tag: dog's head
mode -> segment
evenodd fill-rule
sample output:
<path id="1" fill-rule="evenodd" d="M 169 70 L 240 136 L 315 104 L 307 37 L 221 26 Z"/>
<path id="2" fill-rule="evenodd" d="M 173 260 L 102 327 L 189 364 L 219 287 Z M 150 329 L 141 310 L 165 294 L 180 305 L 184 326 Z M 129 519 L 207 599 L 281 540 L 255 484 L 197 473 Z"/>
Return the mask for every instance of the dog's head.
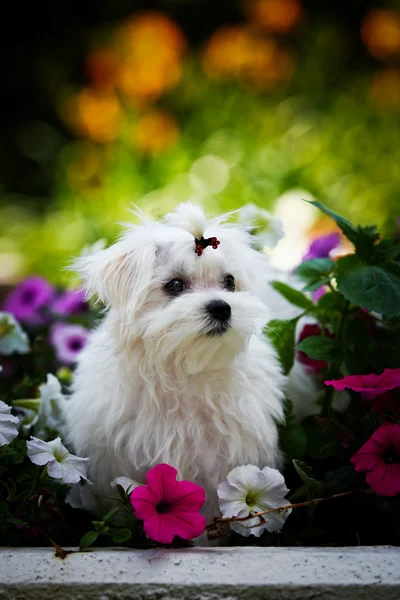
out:
<path id="1" fill-rule="evenodd" d="M 105 250 L 77 259 L 75 267 L 83 278 L 88 296 L 97 295 L 110 309 L 110 318 L 117 322 L 120 338 L 127 344 L 140 339 L 147 360 L 157 368 L 173 363 L 177 367 L 191 373 L 199 372 L 207 366 L 217 367 L 228 362 L 243 349 L 251 335 L 261 328 L 267 320 L 266 307 L 260 299 L 267 285 L 267 265 L 265 257 L 251 248 L 249 235 L 238 226 L 225 223 L 223 218 L 208 221 L 200 207 L 185 202 L 160 222 L 147 221 L 144 217 L 141 225 L 129 227 L 117 243 Z M 196 241 L 215 237 L 220 243 L 201 248 L 196 254 Z"/>

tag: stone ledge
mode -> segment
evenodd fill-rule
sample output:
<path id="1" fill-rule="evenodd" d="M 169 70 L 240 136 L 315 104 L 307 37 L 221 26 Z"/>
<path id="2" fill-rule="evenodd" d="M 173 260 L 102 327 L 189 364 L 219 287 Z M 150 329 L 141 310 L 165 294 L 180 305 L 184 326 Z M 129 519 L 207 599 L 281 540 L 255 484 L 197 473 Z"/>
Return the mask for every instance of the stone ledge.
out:
<path id="1" fill-rule="evenodd" d="M 105 549 L 69 555 L 65 560 L 54 558 L 54 550 L 40 548 L 0 549 L 0 600 L 9 600 L 80 600 L 141 600 L 145 599 L 192 600 L 215 600 L 221 598 L 232 600 L 304 600 L 320 596 L 324 599 L 347 600 L 398 600 L 400 596 L 400 548 L 387 547 L 331 548 L 274 548 L 237 547 L 233 548 L 197 548 L 177 550 L 160 549 L 143 551 L 119 549 Z"/>

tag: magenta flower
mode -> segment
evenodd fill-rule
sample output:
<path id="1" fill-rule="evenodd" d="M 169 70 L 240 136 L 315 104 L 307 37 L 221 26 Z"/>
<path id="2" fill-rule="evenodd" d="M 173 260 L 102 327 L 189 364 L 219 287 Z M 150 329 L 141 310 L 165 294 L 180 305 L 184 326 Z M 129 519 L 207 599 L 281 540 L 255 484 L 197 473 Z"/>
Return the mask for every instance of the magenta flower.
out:
<path id="1" fill-rule="evenodd" d="M 87 329 L 79 325 L 62 323 L 57 323 L 52 326 L 50 337 L 51 342 L 55 349 L 57 358 L 61 363 L 69 365 L 75 363 L 80 353 L 87 343 L 90 333 Z"/>
<path id="2" fill-rule="evenodd" d="M 358 451 L 351 459 L 356 471 L 367 472 L 366 481 L 375 493 L 382 496 L 394 496 L 400 493 L 400 424 L 395 424 L 383 423 L 374 433 L 370 438 Z"/>
<path id="3" fill-rule="evenodd" d="M 340 242 L 340 235 L 335 232 L 317 238 L 312 241 L 307 252 L 303 258 L 303 262 L 308 260 L 320 258 L 325 258 L 329 257 L 332 250 L 339 246 Z"/>
<path id="4" fill-rule="evenodd" d="M 205 518 L 199 512 L 205 502 L 205 493 L 202 487 L 186 480 L 176 481 L 177 470 L 168 464 L 160 464 L 149 470 L 146 476 L 147 485 L 136 487 L 130 495 L 130 500 L 135 512 L 136 517 L 143 520 L 145 534 L 154 541 L 165 544 L 171 543 L 176 535 L 185 540 L 190 540 L 202 534 L 205 529 L 206 523 Z"/>
<path id="5" fill-rule="evenodd" d="M 67 316 L 75 314 L 80 314 L 86 311 L 88 307 L 87 303 L 85 301 L 85 291 L 77 289 L 79 290 L 69 290 L 57 297 L 51 306 L 51 310 L 55 313 L 59 315 L 63 315 Z"/>
<path id="6" fill-rule="evenodd" d="M 313 359 L 309 357 L 302 351 L 297 351 L 297 360 L 301 363 L 305 365 L 308 370 L 314 373 L 318 373 L 327 367 L 326 361 L 322 360 Z M 298 344 L 308 337 L 315 336 L 322 336 L 322 331 L 318 324 L 306 324 L 303 328 L 300 334 L 297 342 Z M 334 334 L 325 330 L 323 335 L 332 338 L 336 337 Z"/>
<path id="7" fill-rule="evenodd" d="M 44 319 L 41 310 L 49 305 L 52 301 L 54 297 L 54 289 L 48 281 L 41 277 L 35 276 L 26 279 L 19 284 L 7 297 L 3 306 L 3 310 L 12 314 L 20 321 L 35 325 L 39 325 L 44 323 Z"/>
<path id="8" fill-rule="evenodd" d="M 312 293 L 312 298 L 315 303 L 317 303 L 320 299 L 322 297 L 326 294 L 329 290 L 328 286 L 324 286 L 325 285 L 322 286 Z"/>
<path id="9" fill-rule="evenodd" d="M 378 375 L 374 374 L 362 375 L 350 375 L 338 380 L 324 381 L 325 385 L 331 385 L 337 390 L 341 391 L 347 388 L 349 388 L 356 392 L 362 392 L 365 398 L 372 399 L 387 391 L 400 387 L 400 368 L 395 369 L 385 369 L 382 374 Z"/>

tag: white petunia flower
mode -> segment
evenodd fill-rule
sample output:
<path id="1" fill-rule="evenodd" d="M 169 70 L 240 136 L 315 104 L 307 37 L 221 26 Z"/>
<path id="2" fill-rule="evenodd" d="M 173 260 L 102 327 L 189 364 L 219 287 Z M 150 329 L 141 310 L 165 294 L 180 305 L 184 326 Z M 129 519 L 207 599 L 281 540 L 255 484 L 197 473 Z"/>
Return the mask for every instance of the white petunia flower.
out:
<path id="1" fill-rule="evenodd" d="M 57 378 L 51 374 L 47 374 L 47 381 L 39 386 L 40 397 L 33 399 L 23 399 L 13 401 L 13 406 L 17 407 L 22 414 L 21 422 L 26 433 L 32 428 L 36 436 L 44 440 L 50 431 L 55 432 L 59 432 L 63 422 L 63 406 L 65 399 L 61 390 L 61 385 Z"/>
<path id="2" fill-rule="evenodd" d="M 112 488 L 116 488 L 117 485 L 120 485 L 126 493 L 131 492 L 137 487 L 143 485 L 143 483 L 138 483 L 137 481 L 133 480 L 128 477 L 124 476 L 121 476 L 116 478 L 112 481 L 110 485 Z"/>
<path id="3" fill-rule="evenodd" d="M 50 477 L 61 480 L 67 484 L 76 483 L 83 479 L 89 482 L 87 477 L 88 465 L 88 458 L 81 458 L 71 454 L 68 451 L 62 443 L 59 437 L 49 442 L 45 442 L 37 438 L 31 436 L 31 440 L 26 442 L 27 448 L 27 455 L 34 464 L 42 466 L 47 465 L 47 472 Z"/>
<path id="4" fill-rule="evenodd" d="M 247 516 L 251 513 L 256 513 L 286 505 L 288 502 L 284 496 L 289 492 L 283 476 L 278 470 L 267 467 L 261 470 L 253 465 L 237 466 L 228 474 L 227 480 L 218 485 L 218 494 L 221 513 L 223 517 L 230 517 L 237 516 L 242 517 Z M 264 516 L 265 523 L 257 525 L 261 521 L 258 517 L 241 522 L 231 522 L 230 527 L 236 532 L 246 537 L 252 534 L 259 537 L 264 530 L 272 532 L 281 528 L 291 512 L 291 509 L 281 512 L 277 511 Z"/>
<path id="5" fill-rule="evenodd" d="M 21 327 L 18 321 L 10 313 L 0 312 L 0 354 L 6 356 L 11 355 L 15 353 L 20 354 L 25 354 L 29 352 L 30 348 L 29 343 L 29 339 L 25 331 Z"/>
<path id="6" fill-rule="evenodd" d="M 47 429 L 55 431 L 59 431 L 62 421 L 63 414 L 62 410 L 65 400 L 61 390 L 61 385 L 58 379 L 53 374 L 47 374 L 47 382 L 42 384 L 39 386 L 40 396 L 40 404 L 37 418 L 34 424 L 35 434 L 40 437 L 44 436 Z"/>
<path id="7" fill-rule="evenodd" d="M 84 510 L 93 514 L 101 514 L 105 506 L 102 506 L 101 500 L 92 490 L 91 485 L 83 484 L 80 482 L 71 485 L 65 497 L 65 503 L 76 509 Z"/>
<path id="8" fill-rule="evenodd" d="M 238 222 L 244 226 L 247 231 L 253 235 L 255 244 L 260 249 L 266 248 L 270 249 L 274 248 L 284 234 L 283 226 L 281 220 L 277 218 L 267 210 L 260 208 L 254 204 L 248 203 L 237 211 L 238 218 Z"/>
<path id="9" fill-rule="evenodd" d="M 0 447 L 9 444 L 18 434 L 18 430 L 15 425 L 19 422 L 18 418 L 10 414 L 11 412 L 11 407 L 6 404 L 2 401 L 0 401 Z"/>

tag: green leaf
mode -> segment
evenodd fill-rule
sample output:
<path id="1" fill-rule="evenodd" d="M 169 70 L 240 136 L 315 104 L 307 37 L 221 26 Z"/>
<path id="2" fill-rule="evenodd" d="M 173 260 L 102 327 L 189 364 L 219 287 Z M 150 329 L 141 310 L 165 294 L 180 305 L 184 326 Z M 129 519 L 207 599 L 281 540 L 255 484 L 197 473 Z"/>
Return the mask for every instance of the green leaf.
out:
<path id="1" fill-rule="evenodd" d="M 357 487 L 362 485 L 364 480 L 362 474 L 356 471 L 352 465 L 348 465 L 343 467 L 342 467 L 326 472 L 324 478 L 328 488 L 336 492 L 340 492 L 347 489 L 357 488 Z"/>
<path id="2" fill-rule="evenodd" d="M 318 308 L 326 310 L 336 310 L 343 311 L 346 305 L 346 300 L 342 294 L 336 291 L 330 291 L 321 297 L 318 302 Z"/>
<path id="3" fill-rule="evenodd" d="M 300 278 L 305 281 L 319 279 L 327 276 L 332 273 L 335 267 L 335 262 L 328 258 L 319 258 L 306 261 L 300 264 L 296 269 L 296 275 Z"/>
<path id="4" fill-rule="evenodd" d="M 109 532 L 110 527 L 105 524 L 104 521 L 92 521 L 92 525 L 93 524 L 96 531 L 96 532 L 101 533 L 106 533 L 108 530 Z"/>
<path id="5" fill-rule="evenodd" d="M 99 532 L 95 531 L 89 531 L 81 538 L 80 543 L 80 550 L 83 550 L 93 545 L 93 544 L 97 539 L 100 534 Z"/>
<path id="6" fill-rule="evenodd" d="M 108 512 L 102 519 L 103 522 L 105 523 L 112 519 L 118 511 L 120 508 L 121 507 L 116 507 Z"/>
<path id="7" fill-rule="evenodd" d="M 294 364 L 295 352 L 295 332 L 297 323 L 300 317 L 298 317 L 288 321 L 282 320 L 273 320 L 268 323 L 264 329 L 264 334 L 269 338 L 278 354 L 278 355 L 284 374 L 288 374 Z"/>
<path id="8" fill-rule="evenodd" d="M 282 429 L 280 433 L 280 444 L 285 456 L 289 459 L 302 459 L 305 453 L 307 442 L 306 434 L 303 428 L 298 424 L 293 424 Z"/>
<path id="9" fill-rule="evenodd" d="M 320 203 L 316 201 L 310 201 L 310 203 L 318 208 L 328 216 L 333 219 L 347 238 L 347 239 L 353 243 L 358 254 L 367 260 L 373 251 L 375 242 L 380 238 L 375 225 L 362 227 L 362 226 L 355 227 L 346 219 L 328 209 Z"/>
<path id="10" fill-rule="evenodd" d="M 130 530 L 125 528 L 121 528 L 123 529 L 118 529 L 114 534 L 112 538 L 113 542 L 117 543 L 121 543 L 126 541 L 132 538 L 132 534 Z"/>
<path id="11" fill-rule="evenodd" d="M 7 522 L 18 526 L 20 527 L 27 528 L 29 527 L 28 523 L 25 522 L 17 518 L 16 518 L 11 517 L 6 519 Z"/>
<path id="12" fill-rule="evenodd" d="M 302 308 L 306 310 L 312 310 L 314 307 L 313 302 L 306 296 L 301 292 L 297 290 L 282 282 L 276 281 L 272 281 L 271 286 L 290 303 L 298 307 Z"/>
<path id="13" fill-rule="evenodd" d="M 391 239 L 384 239 L 380 242 L 374 246 L 374 250 L 373 255 L 376 262 L 382 263 L 389 262 L 395 260 L 399 260 L 400 256 L 400 244 L 397 238 Z"/>
<path id="14" fill-rule="evenodd" d="M 297 350 L 304 352 L 309 358 L 320 360 L 334 360 L 338 358 L 338 350 L 337 341 L 329 337 L 321 336 L 309 336 L 297 345 Z"/>
<path id="15" fill-rule="evenodd" d="M 293 423 L 294 419 L 293 403 L 291 399 L 287 397 L 285 397 L 284 402 L 284 419 L 285 427 L 287 427 Z"/>
<path id="16" fill-rule="evenodd" d="M 317 481 L 311 468 L 305 463 L 301 461 L 297 460 L 292 460 L 293 464 L 299 476 L 307 488 L 308 491 L 313 495 L 317 494 L 321 490 L 323 486 L 322 482 Z"/>
<path id="17" fill-rule="evenodd" d="M 306 456 L 320 460 L 327 459 L 333 457 L 343 457 L 346 451 L 342 446 L 335 427 L 328 425 L 326 427 L 315 421 L 314 417 L 310 416 L 302 420 L 302 425 L 306 432 L 307 436 L 307 443 Z"/>
<path id="18" fill-rule="evenodd" d="M 323 286 L 329 284 L 331 280 L 331 276 L 308 284 L 301 290 L 304 292 L 312 292 L 317 290 Z"/>
<path id="19" fill-rule="evenodd" d="M 336 278 L 338 288 L 341 293 L 352 303 L 368 310 L 383 314 L 385 317 L 390 318 L 400 315 L 400 275 L 383 266 L 379 266 L 369 265 L 362 261 L 355 255 L 351 255 L 338 260 Z"/>
<path id="20" fill-rule="evenodd" d="M 309 201 L 309 203 L 315 206 L 328 216 L 337 224 L 344 234 L 351 242 L 355 243 L 357 239 L 358 234 L 357 230 L 348 220 L 333 212 L 328 209 L 323 205 L 317 201 Z"/>

